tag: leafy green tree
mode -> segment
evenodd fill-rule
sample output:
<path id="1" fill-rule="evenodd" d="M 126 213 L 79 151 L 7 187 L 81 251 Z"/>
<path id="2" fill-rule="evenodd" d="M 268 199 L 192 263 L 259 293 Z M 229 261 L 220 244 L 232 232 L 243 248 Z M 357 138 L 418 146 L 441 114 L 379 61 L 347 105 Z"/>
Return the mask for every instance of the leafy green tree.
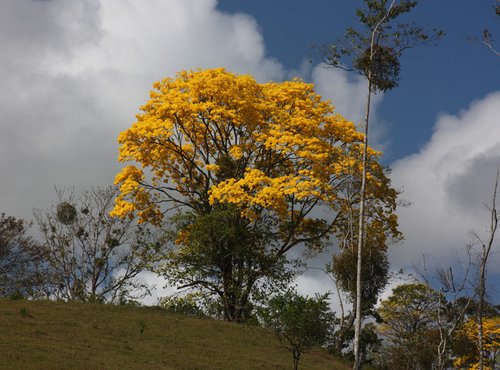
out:
<path id="1" fill-rule="evenodd" d="M 367 79 L 368 85 L 364 126 L 364 149 L 362 157 L 362 178 L 360 190 L 360 198 L 357 246 L 356 289 L 357 293 L 355 309 L 356 313 L 354 347 L 356 369 L 361 368 L 359 350 L 362 310 L 361 304 L 362 294 L 362 250 L 365 244 L 365 203 L 368 166 L 368 140 L 371 97 L 373 93 L 388 91 L 398 86 L 400 69 L 400 58 L 404 50 L 423 44 L 430 44 L 444 35 L 442 31 L 435 30 L 428 32 L 412 23 L 405 23 L 393 24 L 402 15 L 409 12 L 417 5 L 418 1 L 400 0 L 365 0 L 366 9 L 357 9 L 356 14 L 361 25 L 360 29 L 348 28 L 343 38 L 334 43 L 319 47 L 320 54 L 324 62 L 331 66 L 359 73 Z"/>
<path id="2" fill-rule="evenodd" d="M 293 359 L 294 369 L 297 370 L 299 361 L 304 353 L 314 346 L 323 344 L 328 340 L 331 333 L 334 320 L 334 314 L 329 310 L 328 303 L 328 294 L 322 295 L 318 295 L 314 298 L 303 297 L 295 292 L 289 292 L 276 296 L 270 299 L 266 307 L 262 309 L 261 314 L 262 319 L 265 326 L 270 328 L 276 335 L 282 345 L 292 353 Z"/>
<path id="3" fill-rule="evenodd" d="M 210 305 L 214 296 L 221 300 L 223 319 L 227 321 L 242 322 L 251 319 L 254 302 L 261 298 L 285 289 L 291 281 L 296 270 L 295 266 L 287 261 L 285 257 L 272 253 L 269 247 L 273 245 L 271 224 L 258 223 L 252 226 L 235 208 L 221 205 L 214 208 L 211 213 L 198 216 L 191 213 L 179 214 L 171 219 L 174 228 L 170 236 L 170 240 L 175 239 L 176 243 L 171 243 L 171 249 L 159 259 L 167 258 L 155 271 L 163 275 L 172 284 L 181 289 L 195 290 L 203 294 L 202 305 Z"/>
<path id="4" fill-rule="evenodd" d="M 381 302 L 377 311 L 382 322 L 377 326 L 378 333 L 383 337 L 385 345 L 381 358 L 384 365 L 391 369 L 431 369 L 437 357 L 436 349 L 439 343 L 439 332 L 437 328 L 437 308 L 440 304 L 444 305 L 444 297 L 440 297 L 441 293 L 434 291 L 422 283 L 401 285 L 393 289 L 392 295 Z"/>
<path id="5" fill-rule="evenodd" d="M 365 212 L 366 224 L 364 236 L 365 240 L 362 255 L 363 262 L 361 273 L 362 278 L 361 303 L 362 318 L 373 315 L 373 307 L 377 301 L 377 297 L 387 284 L 389 276 L 389 265 L 387 257 L 388 246 L 400 240 L 402 236 L 397 229 L 397 223 L 389 224 L 382 221 L 385 215 L 381 214 L 377 198 L 372 195 L 365 198 Z M 333 256 L 331 263 L 327 266 L 327 270 L 336 287 L 340 299 L 345 292 L 346 300 L 355 306 L 357 293 L 357 276 L 352 272 L 357 270 L 358 255 L 357 242 L 358 235 L 357 230 L 359 210 L 359 195 L 360 179 L 354 179 L 348 186 L 349 201 L 343 203 L 343 215 L 338 219 L 339 228 L 336 234 L 339 245 L 339 252 Z M 352 346 L 355 310 L 346 311 L 341 300 L 341 313 L 335 341 L 335 352 L 339 355 L 351 357 L 351 352 L 345 349 Z M 372 189 L 368 189 L 370 194 Z"/>
<path id="6" fill-rule="evenodd" d="M 43 276 L 39 244 L 28 234 L 30 223 L 12 216 L 6 216 L 3 212 L 0 215 L 0 296 L 12 296 L 17 295 L 25 297 L 36 297 L 41 294 L 42 278 Z"/>
<path id="7" fill-rule="evenodd" d="M 36 210 L 35 215 L 43 240 L 41 251 L 46 267 L 48 294 L 58 299 L 101 302 L 108 301 L 116 302 L 144 296 L 147 292 L 146 286 L 135 278 L 144 270 L 146 257 L 155 249 L 151 248 L 152 235 L 148 229 L 143 226 L 137 226 L 134 219 L 122 219 L 108 215 L 114 205 L 117 189 L 113 187 L 93 188 L 82 192 L 81 196 L 76 199 L 73 193 L 67 195 L 59 191 L 59 203 L 48 211 Z"/>
<path id="8" fill-rule="evenodd" d="M 361 308 L 364 318 L 373 315 L 373 309 L 380 291 L 386 286 L 388 279 L 388 264 L 386 248 L 379 249 L 368 244 L 363 251 L 363 257 L 364 261 L 362 273 L 363 278 L 362 291 L 362 304 Z M 357 254 L 355 249 L 348 248 L 343 250 L 338 254 L 333 257 L 333 261 L 329 268 L 338 287 L 343 291 L 347 293 L 347 300 L 354 304 L 356 295 L 356 276 L 351 272 L 356 270 Z M 353 329 L 354 319 L 354 311 L 350 311 L 339 319 L 339 323 L 334 341 L 335 344 L 332 350 L 336 355 L 342 356 L 346 356 L 350 359 L 353 354 L 350 350 L 346 350 L 352 342 L 354 335 Z M 360 351 L 364 353 L 364 347 L 360 344 Z M 365 357 L 362 353 L 361 357 Z"/>
<path id="9" fill-rule="evenodd" d="M 374 305 L 381 290 L 386 286 L 388 279 L 388 269 L 389 267 L 386 250 L 368 245 L 363 252 L 365 263 L 362 270 L 362 275 L 364 279 L 361 292 L 362 302 L 361 311 L 367 314 Z M 357 257 L 356 251 L 351 249 L 347 249 L 333 257 L 333 265 L 332 269 L 335 277 L 338 281 L 343 291 L 347 292 L 352 302 L 355 302 L 356 292 L 356 276 L 351 273 L 356 269 Z"/>

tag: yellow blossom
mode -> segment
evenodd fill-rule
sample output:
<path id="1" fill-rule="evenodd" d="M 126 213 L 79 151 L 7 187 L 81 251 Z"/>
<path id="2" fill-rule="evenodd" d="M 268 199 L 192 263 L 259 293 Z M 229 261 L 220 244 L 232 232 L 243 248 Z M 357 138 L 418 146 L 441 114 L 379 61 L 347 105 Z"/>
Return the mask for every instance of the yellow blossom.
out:
<path id="1" fill-rule="evenodd" d="M 182 71 L 174 78 L 167 78 L 154 84 L 149 101 L 143 105 L 135 123 L 119 135 L 119 161 L 133 162 L 141 166 L 127 166 L 116 176 L 115 183 L 121 186 L 113 214 L 122 217 L 134 214 L 142 221 L 161 222 L 164 206 L 168 209 L 168 204 L 188 204 L 194 208 L 201 207 L 207 200 L 212 204 L 227 203 L 239 208 L 243 217 L 258 218 L 264 209 L 284 218 L 292 215 L 297 204 L 315 204 L 319 202 L 340 210 L 336 202 L 342 197 L 338 194 L 347 178 L 359 176 L 363 134 L 357 132 L 354 124 L 334 112 L 333 106 L 314 92 L 314 86 L 297 79 L 278 83 L 272 82 L 259 84 L 249 75 L 234 75 L 221 68 L 197 71 Z M 381 189 L 388 184 L 376 160 L 379 153 L 370 148 L 369 155 L 372 162 L 369 181 L 380 196 L 384 196 Z"/>

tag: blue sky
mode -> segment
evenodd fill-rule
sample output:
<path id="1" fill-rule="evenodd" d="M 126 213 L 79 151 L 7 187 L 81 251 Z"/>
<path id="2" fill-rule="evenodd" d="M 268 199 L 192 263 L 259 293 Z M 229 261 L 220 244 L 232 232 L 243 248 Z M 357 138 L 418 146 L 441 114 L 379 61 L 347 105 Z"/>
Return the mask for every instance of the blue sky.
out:
<path id="1" fill-rule="evenodd" d="M 408 51 L 403 55 L 400 86 L 387 94 L 380 108 L 380 115 L 390 126 L 387 139 L 391 142 L 385 151 L 385 160 L 389 162 L 417 151 L 430 139 L 435 117 L 441 113 L 454 113 L 468 105 L 472 101 L 498 89 L 500 85 L 499 60 L 488 50 L 465 40 L 469 36 L 480 36 L 486 27 L 500 40 L 500 18 L 494 14 L 494 0 L 422 0 L 406 18 L 420 25 L 444 30 L 447 34 L 437 47 L 419 47 Z M 241 12 L 252 15 L 258 23 L 264 38 L 268 55 L 277 59 L 289 70 L 298 68 L 304 60 L 310 58 L 317 63 L 311 44 L 331 43 L 342 34 L 347 27 L 356 26 L 355 8 L 364 6 L 362 1 L 345 0 L 341 1 L 311 0 L 307 2 L 296 0 L 273 0 L 265 1 L 243 0 L 220 0 L 217 8 L 229 12 Z"/>
<path id="2" fill-rule="evenodd" d="M 309 45 L 333 42 L 348 26 L 357 24 L 353 12 L 363 1 L 233 0 L 1 0 L 0 5 L 0 40 L 3 56 L 0 60 L 0 171 L 0 212 L 30 220 L 33 208 L 48 208 L 56 201 L 54 186 L 83 188 L 111 184 L 121 165 L 117 161 L 117 135 L 131 125 L 154 82 L 184 69 L 224 67 L 235 73 L 251 74 L 259 81 L 280 81 L 297 75 L 315 83 L 316 90 L 335 105 L 338 112 L 355 122 L 362 121 L 367 83 L 358 76 L 321 66 Z M 374 98 L 371 132 L 372 143 L 384 152 L 383 162 L 391 166 L 393 184 L 412 205 L 398 210 L 400 225 L 406 240 L 390 249 L 390 260 L 395 271 L 418 264 L 423 254 L 436 266 L 457 265 L 457 258 L 463 257 L 464 245 L 471 243 L 470 230 L 485 235 L 489 215 L 482 205 L 490 200 L 495 173 L 500 166 L 500 59 L 484 47 L 466 41 L 467 36 L 480 36 L 485 27 L 500 40 L 500 17 L 494 15 L 494 0 L 422 0 L 408 18 L 422 25 L 441 28 L 448 34 L 437 47 L 421 47 L 407 51 L 403 57 L 400 87 Z M 327 287 L 331 284 L 326 277 L 307 275 L 301 281 L 305 291 L 312 292 L 319 286 Z M 491 274 L 500 273 L 500 248 L 497 242 L 490 269 Z"/>

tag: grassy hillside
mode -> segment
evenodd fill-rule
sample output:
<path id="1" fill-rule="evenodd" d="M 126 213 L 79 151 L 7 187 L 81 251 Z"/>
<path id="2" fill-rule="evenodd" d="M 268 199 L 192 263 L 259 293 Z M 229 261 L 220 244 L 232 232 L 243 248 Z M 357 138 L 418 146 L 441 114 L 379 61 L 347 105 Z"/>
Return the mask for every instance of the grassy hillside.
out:
<path id="1" fill-rule="evenodd" d="M 170 314 L 160 309 L 86 304 L 73 304 L 57 302 L 31 302 L 0 299 L 0 369 L 232 369 L 292 369 L 292 355 L 281 346 L 273 334 L 261 328 L 248 327 L 217 321 Z M 350 368 L 319 349 L 305 354 L 300 364 L 302 369 L 348 369 Z"/>

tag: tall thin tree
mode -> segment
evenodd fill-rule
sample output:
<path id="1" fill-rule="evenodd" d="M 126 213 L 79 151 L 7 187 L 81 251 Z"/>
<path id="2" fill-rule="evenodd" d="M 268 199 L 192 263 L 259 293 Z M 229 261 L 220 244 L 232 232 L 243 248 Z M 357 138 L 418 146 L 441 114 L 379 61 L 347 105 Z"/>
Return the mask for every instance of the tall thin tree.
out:
<path id="1" fill-rule="evenodd" d="M 483 321 L 486 293 L 487 265 L 493 244 L 495 240 L 495 236 L 498 226 L 500 220 L 500 216 L 497 212 L 496 203 L 499 175 L 499 171 L 497 171 L 495 184 L 491 204 L 486 206 L 490 213 L 490 221 L 487 238 L 485 239 L 475 232 L 471 233 L 479 246 L 479 253 L 478 257 L 479 261 L 479 279 L 477 287 L 478 302 L 477 313 L 478 338 L 479 364 L 479 369 L 482 370 L 484 367 L 484 344 Z"/>
<path id="2" fill-rule="evenodd" d="M 394 21 L 401 15 L 409 12 L 417 5 L 418 1 L 398 0 L 365 0 L 366 9 L 357 9 L 356 14 L 361 24 L 360 29 L 348 28 L 344 36 L 335 43 L 318 47 L 321 58 L 328 65 L 350 71 L 354 71 L 364 76 L 368 82 L 368 87 L 364 123 L 364 137 L 362 157 L 362 175 L 360 193 L 357 250 L 356 288 L 354 353 L 355 359 L 354 369 L 360 369 L 362 365 L 360 354 L 361 313 L 362 265 L 362 253 L 365 236 L 365 199 L 367 174 L 368 138 L 371 102 L 372 93 L 389 91 L 398 86 L 400 67 L 400 58 L 404 50 L 425 44 L 432 44 L 443 36 L 445 32 L 435 29 L 428 31 L 412 23 L 399 23 L 394 26 Z"/>

